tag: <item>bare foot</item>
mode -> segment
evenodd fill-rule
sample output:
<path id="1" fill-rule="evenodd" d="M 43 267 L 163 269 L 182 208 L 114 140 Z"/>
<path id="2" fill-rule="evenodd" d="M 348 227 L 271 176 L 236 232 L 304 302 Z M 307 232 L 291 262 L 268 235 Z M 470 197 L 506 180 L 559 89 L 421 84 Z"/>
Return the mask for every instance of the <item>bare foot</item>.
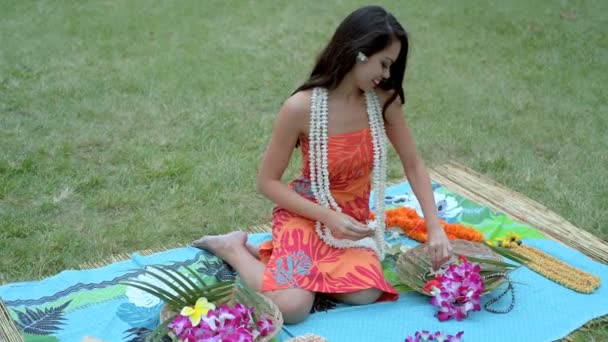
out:
<path id="1" fill-rule="evenodd" d="M 247 249 L 251 255 L 252 254 L 256 259 L 259 259 L 259 246 L 248 243 L 246 245 Z"/>
<path id="2" fill-rule="evenodd" d="M 240 248 L 246 248 L 247 233 L 240 231 L 236 231 L 224 235 L 210 236 L 206 236 L 192 242 L 192 246 L 204 249 L 225 260 L 230 256 L 235 249 Z"/>

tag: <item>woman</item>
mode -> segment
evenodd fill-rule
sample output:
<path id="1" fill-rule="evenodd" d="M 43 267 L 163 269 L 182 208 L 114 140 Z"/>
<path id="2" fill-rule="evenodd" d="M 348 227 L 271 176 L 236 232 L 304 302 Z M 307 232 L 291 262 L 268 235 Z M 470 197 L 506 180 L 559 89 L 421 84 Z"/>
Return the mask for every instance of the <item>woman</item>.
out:
<path id="1" fill-rule="evenodd" d="M 377 6 L 368 6 L 356 10 L 344 19 L 319 57 L 309 79 L 286 100 L 279 114 L 258 175 L 259 190 L 276 204 L 273 214 L 272 241 L 264 244 L 258 249 L 246 243 L 246 233 L 234 232 L 226 235 L 204 237 L 193 244 L 209 250 L 222 258 L 234 268 L 246 284 L 262 292 L 276 303 L 283 315 L 286 323 L 295 323 L 307 318 L 316 293 L 323 292 L 340 301 L 351 304 L 366 304 L 381 300 L 395 300 L 399 294 L 384 280 L 380 260 L 384 255 L 383 228 L 383 201 L 386 155 L 383 142 L 388 138 L 400 158 L 406 175 L 422 207 L 428 230 L 431 262 L 436 269 L 449 258 L 451 247 L 438 219 L 428 174 L 417 152 L 401 108 L 405 97 L 402 86 L 408 51 L 407 33 L 392 14 Z M 294 149 L 299 146 L 303 155 L 302 173 L 288 185 L 282 184 L 281 179 Z M 372 184 L 377 195 L 375 210 L 378 218 L 374 224 L 367 224 L 370 192 Z"/>

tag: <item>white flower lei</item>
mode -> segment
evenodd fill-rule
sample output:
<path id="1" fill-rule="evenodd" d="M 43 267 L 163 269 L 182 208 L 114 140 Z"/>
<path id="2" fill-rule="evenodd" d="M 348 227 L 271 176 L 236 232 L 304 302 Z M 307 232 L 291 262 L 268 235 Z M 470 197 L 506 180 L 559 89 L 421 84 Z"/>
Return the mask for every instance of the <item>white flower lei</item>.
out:
<path id="1" fill-rule="evenodd" d="M 386 243 L 384 237 L 385 229 L 385 219 L 384 200 L 386 177 L 386 134 L 378 97 L 374 91 L 370 90 L 365 93 L 366 106 L 373 143 L 373 155 L 372 188 L 375 192 L 375 198 L 376 220 L 367 222 L 367 226 L 374 230 L 374 236 L 355 241 L 343 239 L 336 239 L 328 228 L 321 223 L 317 221 L 315 227 L 316 232 L 325 243 L 336 248 L 370 248 L 377 254 L 380 260 L 384 259 L 386 248 Z M 311 188 L 315 198 L 321 206 L 342 212 L 342 210 L 333 197 L 330 190 L 327 147 L 328 141 L 327 129 L 328 123 L 328 91 L 324 88 L 314 88 L 312 93 L 309 138 L 309 156 Z"/>

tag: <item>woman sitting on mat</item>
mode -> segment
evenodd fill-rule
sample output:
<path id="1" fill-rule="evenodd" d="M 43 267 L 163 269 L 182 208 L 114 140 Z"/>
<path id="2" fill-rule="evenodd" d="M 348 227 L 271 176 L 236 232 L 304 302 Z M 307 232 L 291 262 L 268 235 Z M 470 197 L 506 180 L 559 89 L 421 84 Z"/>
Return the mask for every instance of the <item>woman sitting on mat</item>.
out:
<path id="1" fill-rule="evenodd" d="M 272 240 L 257 248 L 246 243 L 247 235 L 242 231 L 220 236 L 208 236 L 195 241 L 193 245 L 209 250 L 230 264 L 248 286 L 260 291 L 274 301 L 283 314 L 286 323 L 295 323 L 304 320 L 310 312 L 316 293 L 325 293 L 342 302 L 352 304 L 366 304 L 378 301 L 397 299 L 398 293 L 384 278 L 380 261 L 385 255 L 384 229 L 384 196 L 387 152 L 385 143 L 388 138 L 397 152 L 413 190 L 421 205 L 428 228 L 430 259 L 435 269 L 449 259 L 451 248 L 437 215 L 429 176 L 417 152 L 401 108 L 404 98 L 402 85 L 408 50 L 408 35 L 395 17 L 380 7 L 370 6 L 358 9 L 344 19 L 319 57 L 309 79 L 286 100 L 279 114 L 259 172 L 258 181 L 259 190 L 277 205 L 273 210 Z M 294 149 L 300 146 L 303 162 L 301 174 L 287 186 L 281 180 Z M 376 220 L 368 223 L 370 192 L 375 191 L 374 208 Z"/>

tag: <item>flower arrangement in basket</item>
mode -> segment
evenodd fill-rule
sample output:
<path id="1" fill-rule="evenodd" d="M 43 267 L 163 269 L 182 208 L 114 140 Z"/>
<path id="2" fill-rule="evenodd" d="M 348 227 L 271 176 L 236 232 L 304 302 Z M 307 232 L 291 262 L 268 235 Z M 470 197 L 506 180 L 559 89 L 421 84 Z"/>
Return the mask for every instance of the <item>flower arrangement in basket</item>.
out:
<path id="1" fill-rule="evenodd" d="M 187 342 L 202 341 L 237 341 L 241 342 L 252 341 L 270 341 L 277 336 L 283 323 L 282 315 L 274 303 L 262 295 L 240 283 L 233 281 L 216 282 L 211 284 L 190 268 L 183 267 L 187 274 L 182 273 L 170 266 L 151 266 L 152 271 L 145 271 L 163 285 L 131 279 L 123 283 L 149 293 L 164 301 L 165 305 L 161 311 L 160 318 L 160 325 L 148 335 L 147 341 L 160 341 L 166 336 L 170 336 L 174 340 Z"/>
<path id="2" fill-rule="evenodd" d="M 453 240 L 451 244 L 453 248 L 454 255 L 453 259 L 436 272 L 432 271 L 431 264 L 428 258 L 427 244 L 423 244 L 403 252 L 398 258 L 396 266 L 399 277 L 404 284 L 412 290 L 431 297 L 431 304 L 437 307 L 437 317 L 441 322 L 454 318 L 461 320 L 467 317 L 469 311 L 479 311 L 481 297 L 497 289 L 506 282 L 508 287 L 497 297 L 492 299 L 485 304 L 486 310 L 496 313 L 505 313 L 511 310 L 515 301 L 514 289 L 507 273 L 520 266 L 504 262 L 502 255 L 510 259 L 521 263 L 526 259 L 517 254 L 481 243 L 463 240 Z M 489 307 L 510 292 L 512 302 L 506 310 L 495 310 Z"/>

